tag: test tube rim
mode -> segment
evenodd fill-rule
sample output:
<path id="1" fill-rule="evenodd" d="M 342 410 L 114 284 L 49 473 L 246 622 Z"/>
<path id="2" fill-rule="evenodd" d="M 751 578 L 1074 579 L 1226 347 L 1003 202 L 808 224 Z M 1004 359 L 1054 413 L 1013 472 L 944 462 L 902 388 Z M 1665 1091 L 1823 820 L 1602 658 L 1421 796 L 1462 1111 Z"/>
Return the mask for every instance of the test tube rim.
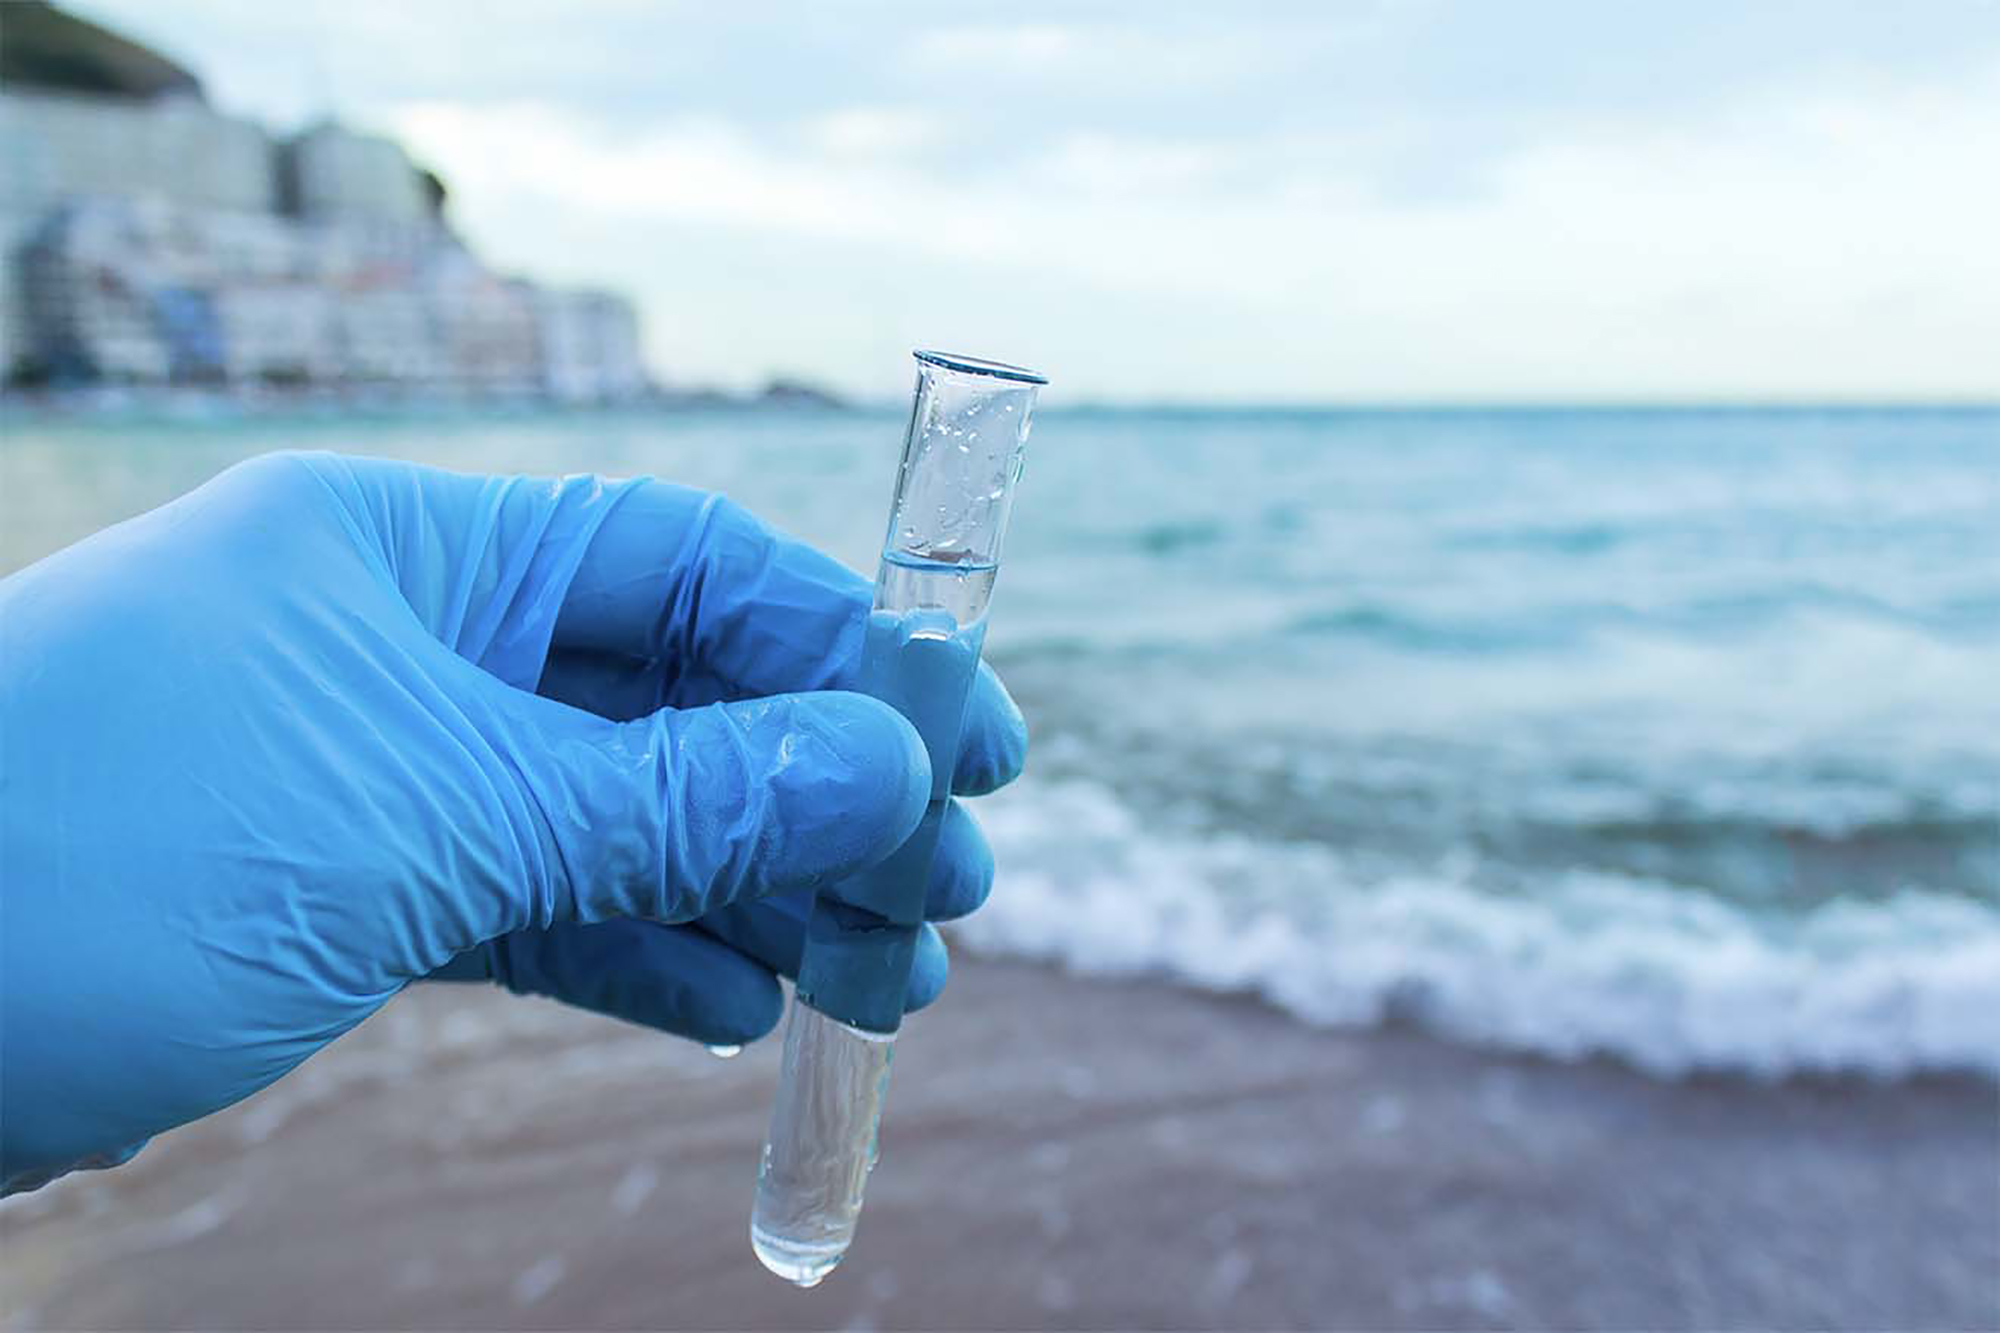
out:
<path id="1" fill-rule="evenodd" d="M 1044 387 L 1049 382 L 1045 376 L 1028 368 L 986 359 L 929 349 L 919 349 L 912 352 L 915 359 L 922 363 L 959 372 Z"/>

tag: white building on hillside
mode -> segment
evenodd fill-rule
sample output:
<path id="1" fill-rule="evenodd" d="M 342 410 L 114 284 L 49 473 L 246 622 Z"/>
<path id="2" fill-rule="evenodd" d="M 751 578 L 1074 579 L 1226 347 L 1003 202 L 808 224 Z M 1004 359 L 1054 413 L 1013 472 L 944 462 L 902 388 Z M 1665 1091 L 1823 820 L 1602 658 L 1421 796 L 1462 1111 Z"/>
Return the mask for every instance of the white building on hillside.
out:
<path id="1" fill-rule="evenodd" d="M 177 96 L 145 101 L 84 96 L 60 92 L 8 88 L 0 91 L 0 341 L 1 362 L 11 362 L 27 343 L 14 255 L 59 204 L 76 197 L 114 195 L 165 200 L 191 208 L 267 214 L 277 205 L 274 148 L 268 136 L 253 122 L 217 113 L 194 97 Z"/>
<path id="2" fill-rule="evenodd" d="M 575 403 L 621 401 L 645 392 L 649 381 L 641 357 L 636 314 L 628 300 L 605 291 L 541 291 L 537 306 L 544 391 L 558 401 Z"/>
<path id="3" fill-rule="evenodd" d="M 308 222 L 378 224 L 416 228 L 431 223 L 430 203 L 421 176 L 400 145 L 388 139 L 351 130 L 331 122 L 322 122 L 289 141 L 282 150 L 286 210 Z"/>
<path id="4" fill-rule="evenodd" d="M 436 383 L 443 378 L 444 366 L 430 306 L 421 293 L 405 285 L 362 286 L 344 291 L 333 309 L 334 341 L 345 381 L 357 386 L 410 387 Z"/>
<path id="5" fill-rule="evenodd" d="M 172 287 L 172 266 L 157 225 L 130 204 L 101 202 L 68 206 L 49 217 L 23 255 L 20 297 L 25 327 L 34 329 L 34 351 L 53 365 L 79 368 L 96 377 L 115 382 L 163 382 L 171 377 L 175 368 L 167 338 L 163 335 L 157 293 L 164 286 Z"/>
<path id="6" fill-rule="evenodd" d="M 276 208 L 274 148 L 266 132 L 254 122 L 218 113 L 193 97 L 170 97 L 151 102 L 90 97 L 64 93 L 6 89 L 0 95 L 0 202 L 11 212 L 39 214 L 70 196 L 115 194 L 161 198 L 190 207 L 266 214 Z"/>
<path id="7" fill-rule="evenodd" d="M 333 383 L 342 378 L 344 369 L 333 336 L 336 295 L 324 287 L 301 282 L 251 282 L 222 285 L 212 293 L 216 330 L 219 336 L 224 380 L 233 384 L 303 385 Z"/>
<path id="8" fill-rule="evenodd" d="M 454 247 L 435 252 L 422 274 L 423 293 L 431 312 L 438 341 L 440 380 L 447 386 L 463 392 L 509 397 L 528 396 L 540 387 L 540 340 L 533 288 L 527 283 L 500 277 L 484 267 L 467 251 Z"/>
<path id="9" fill-rule="evenodd" d="M 343 386 L 593 402 L 631 398 L 647 388 L 632 308 L 608 292 L 551 292 L 493 273 L 454 236 L 441 218 L 442 184 L 419 169 L 396 142 L 324 121 L 279 144 L 257 124 L 210 110 L 193 75 L 76 17 L 37 7 L 38 41 L 7 48 L 20 69 L 0 91 L 0 378 L 19 382 Z M 105 64 L 105 50 L 123 51 L 122 63 Z"/>

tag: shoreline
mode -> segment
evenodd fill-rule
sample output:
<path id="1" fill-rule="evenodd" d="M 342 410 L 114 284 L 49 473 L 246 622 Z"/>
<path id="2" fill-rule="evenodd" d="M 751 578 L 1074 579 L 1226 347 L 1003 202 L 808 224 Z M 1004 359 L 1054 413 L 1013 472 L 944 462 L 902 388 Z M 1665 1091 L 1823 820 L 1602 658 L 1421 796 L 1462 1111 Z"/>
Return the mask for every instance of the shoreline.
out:
<path id="1" fill-rule="evenodd" d="M 122 385 L 0 389 L 0 404 L 37 424 L 199 421 L 317 419 L 332 415 L 349 422 L 376 419 L 420 419 L 433 416 L 499 419 L 559 415 L 659 415 L 783 413 L 863 414 L 882 405 L 854 401 L 817 387 L 783 379 L 743 391 L 710 387 L 656 388 L 637 394 L 592 398 L 566 398 L 546 392 L 455 390 L 447 386 L 343 386 L 216 388 L 198 386 Z"/>
<path id="2" fill-rule="evenodd" d="M 456 416 L 499 419 L 543 415 L 639 415 L 740 414 L 797 412 L 847 416 L 894 415 L 907 410 L 903 402 L 780 377 L 752 388 L 670 385 L 621 396 L 566 398 L 539 390 L 464 390 L 445 385 L 323 384 L 303 387 L 259 385 L 233 388 L 164 384 L 84 384 L 59 387 L 0 385 L 0 406 L 37 425 L 68 423 L 119 425 L 134 422 L 315 419 L 332 413 L 360 421 Z M 1725 399 L 1648 400 L 1643 398 L 1254 400 L 1250 399 L 1085 399 L 1039 407 L 1037 414 L 1076 419 L 1163 416 L 1227 421 L 1239 417 L 1422 419 L 1573 417 L 1984 417 L 2000 414 L 2000 397 Z"/>
<path id="3" fill-rule="evenodd" d="M 482 988 L 420 987 L 263 1095 L 162 1139 L 122 1170 L 79 1176 L 0 1209 L 8 1328 L 174 1326 L 231 1328 L 688 1327 L 1899 1327 L 1989 1325 L 2000 1319 L 2000 1088 L 1971 1076 L 1928 1075 L 1899 1084 L 1812 1074 L 1766 1083 L 1717 1074 L 1663 1083 L 1605 1059 L 1572 1065 L 1459 1047 L 1417 1032 L 1313 1030 L 1249 996 L 1211 996 L 1148 980 L 1075 978 L 1045 965 L 959 957 L 945 999 L 906 1028 L 868 1209 L 849 1262 L 811 1294 L 791 1290 L 756 1267 L 743 1233 L 779 1043 L 721 1062 L 694 1045 Z"/>

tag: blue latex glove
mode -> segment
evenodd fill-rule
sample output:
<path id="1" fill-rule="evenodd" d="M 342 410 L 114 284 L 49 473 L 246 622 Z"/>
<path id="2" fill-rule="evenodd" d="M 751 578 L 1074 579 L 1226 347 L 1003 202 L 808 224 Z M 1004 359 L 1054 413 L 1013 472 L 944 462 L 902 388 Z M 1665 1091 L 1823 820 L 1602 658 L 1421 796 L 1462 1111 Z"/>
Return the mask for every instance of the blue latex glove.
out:
<path id="1" fill-rule="evenodd" d="M 889 853 L 920 819 L 930 768 L 913 729 L 885 705 L 838 689 L 856 664 L 869 597 L 867 581 L 716 497 L 660 483 L 475 477 L 334 455 L 271 455 L 237 467 L 170 505 L 104 532 L 0 581 L 0 1176 L 11 1189 L 129 1156 L 150 1135 L 230 1105 L 283 1075 L 418 978 L 484 978 L 716 1044 L 754 1039 L 779 1017 L 777 973 L 795 969 L 809 892 Z M 1026 730 L 995 676 L 980 677 L 953 783 L 963 793 L 989 791 L 1019 771 Z M 956 811 L 930 896 L 936 918 L 971 910 L 990 887 L 992 859 L 971 820 Z M 921 1004 L 943 984 L 943 950 L 931 934 L 910 999 Z"/>

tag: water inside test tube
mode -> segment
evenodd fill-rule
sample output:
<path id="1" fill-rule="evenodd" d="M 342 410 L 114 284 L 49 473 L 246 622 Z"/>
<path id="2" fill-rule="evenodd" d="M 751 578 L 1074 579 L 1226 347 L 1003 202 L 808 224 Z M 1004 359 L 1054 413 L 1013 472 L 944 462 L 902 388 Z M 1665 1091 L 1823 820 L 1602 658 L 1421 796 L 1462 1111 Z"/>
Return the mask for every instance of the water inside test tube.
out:
<path id="1" fill-rule="evenodd" d="M 894 1045 L 894 1036 L 863 1031 L 794 1001 L 786 1024 L 784 1061 L 794 1075 L 781 1083 L 760 1170 L 751 1226 L 752 1247 L 767 1269 L 801 1286 L 815 1286 L 841 1261 L 852 1241 L 862 1204 L 867 1174 L 874 1164 L 880 1115 L 885 1100 Z"/>
<path id="2" fill-rule="evenodd" d="M 903 613 L 921 610 L 940 611 L 950 618 L 910 626 L 910 637 L 938 638 L 962 632 L 961 627 L 979 626 L 996 582 L 998 565 L 948 559 L 900 550 L 885 552 L 877 583 L 875 605 L 879 609 Z"/>

